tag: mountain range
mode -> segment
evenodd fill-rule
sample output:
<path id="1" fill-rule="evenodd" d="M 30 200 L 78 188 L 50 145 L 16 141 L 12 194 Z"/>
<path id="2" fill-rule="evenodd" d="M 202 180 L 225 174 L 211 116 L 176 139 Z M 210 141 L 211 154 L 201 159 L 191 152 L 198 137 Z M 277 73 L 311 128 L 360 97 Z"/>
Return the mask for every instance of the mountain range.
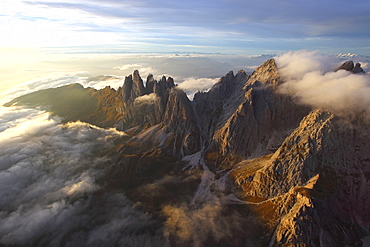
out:
<path id="1" fill-rule="evenodd" d="M 66 122 L 79 120 L 104 128 L 115 128 L 128 134 L 107 153 L 110 158 L 106 165 L 107 174 L 98 181 L 105 185 L 103 190 L 121 190 L 143 210 L 155 216 L 161 226 L 169 229 L 166 233 L 171 246 L 362 246 L 362 239 L 370 233 L 370 124 L 367 112 L 337 113 L 324 108 L 317 108 L 299 103 L 293 96 L 281 93 L 280 86 L 285 82 L 274 59 L 269 59 L 249 75 L 242 70 L 235 74 L 232 70 L 224 76 L 207 92 L 197 92 L 192 100 L 177 86 L 172 78 L 164 76 L 158 81 L 150 74 L 144 82 L 137 70 L 125 78 L 123 85 L 118 90 L 108 87 L 100 90 L 85 88 L 77 84 L 39 91 L 16 98 L 4 106 L 24 105 L 46 109 Z M 207 207 L 219 218 L 226 219 L 218 234 L 214 225 L 191 226 L 176 214 L 183 209 L 183 215 L 205 212 Z M 364 73 L 360 65 L 349 61 L 336 69 L 355 73 Z M 199 220 L 210 217 L 208 210 Z M 203 232 L 200 238 L 198 232 Z"/>

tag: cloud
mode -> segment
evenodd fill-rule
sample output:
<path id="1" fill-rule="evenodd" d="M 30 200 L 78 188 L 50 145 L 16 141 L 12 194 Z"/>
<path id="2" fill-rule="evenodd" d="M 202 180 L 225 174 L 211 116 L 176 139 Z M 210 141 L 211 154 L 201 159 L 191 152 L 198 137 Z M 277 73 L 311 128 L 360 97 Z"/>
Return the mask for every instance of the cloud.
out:
<path id="1" fill-rule="evenodd" d="M 47 113 L 33 109 L 7 108 L 1 107 L 0 113 L 0 244 L 11 246 L 58 246 L 62 245 L 71 246 L 132 246 L 136 244 L 140 246 L 165 246 L 161 233 L 154 228 L 155 221 L 148 215 L 134 208 L 133 203 L 125 197 L 124 193 L 103 190 L 103 185 L 96 181 L 105 174 L 110 159 L 103 154 L 114 146 L 114 141 L 120 138 L 124 134 L 113 130 L 102 129 L 81 122 L 62 124 L 56 119 L 50 118 Z M 96 195 L 97 190 L 102 191 Z"/>
<path id="2" fill-rule="evenodd" d="M 148 94 L 146 95 L 140 96 L 136 98 L 135 99 L 134 103 L 139 105 L 142 104 L 154 104 L 158 97 L 157 96 L 155 93 L 150 93 L 152 94 Z"/>
<path id="3" fill-rule="evenodd" d="M 275 58 L 280 74 L 285 82 L 280 87 L 280 92 L 286 94 L 293 96 L 300 103 L 314 107 L 320 107 L 338 113 L 356 113 L 365 112 L 370 113 L 370 77 L 366 74 L 353 74 L 347 71 L 342 70 L 334 71 L 337 66 L 332 58 L 320 55 L 314 52 L 300 51 L 296 52 L 290 52 Z"/>
<path id="4" fill-rule="evenodd" d="M 206 91 L 210 89 L 217 81 L 219 79 L 203 78 L 197 78 L 199 79 L 193 78 L 188 78 L 183 81 L 184 82 L 179 83 L 179 86 L 177 86 L 185 91 L 195 92 L 198 91 Z"/>
<path id="5" fill-rule="evenodd" d="M 156 77 L 157 77 L 161 76 L 160 71 L 157 69 L 153 67 L 156 65 L 154 64 L 153 64 L 154 66 L 148 66 L 147 62 L 142 64 L 125 64 L 121 66 L 117 66 L 113 68 L 116 69 L 123 71 L 126 74 L 133 74 L 131 73 L 135 70 L 139 70 L 140 74 L 144 77 L 150 74 L 156 75 Z"/>
<path id="6" fill-rule="evenodd" d="M 133 70 L 143 67 L 143 65 L 139 64 L 126 64 L 122 66 L 116 66 L 115 69 L 124 70 Z"/>
<path id="7" fill-rule="evenodd" d="M 225 52 L 229 53 L 241 52 L 245 53 L 308 48 L 313 49 L 321 48 L 338 52 L 343 52 L 342 48 L 368 51 L 368 44 L 370 33 L 366 25 L 370 22 L 368 13 L 370 8 L 369 2 L 363 0 L 359 0 L 356 5 L 348 1 L 339 0 L 335 6 L 330 2 L 321 2 L 316 0 L 307 2 L 279 1 L 266 0 L 257 2 L 245 1 L 226 1 L 222 0 L 208 1 L 190 1 L 182 2 L 156 1 L 156 5 L 147 0 L 131 1 L 108 1 L 96 0 L 75 2 L 70 0 L 48 1 L 26 1 L 6 1 L 2 18 L 5 22 L 3 34 L 0 38 L 3 43 L 10 45 L 17 44 L 23 46 L 49 46 L 56 47 L 68 45 L 86 47 L 86 46 L 119 44 L 127 51 L 170 51 Z M 54 29 L 59 31 L 53 35 L 49 35 Z M 334 39 L 339 46 L 332 47 Z"/>
<path id="8" fill-rule="evenodd" d="M 178 239 L 179 244 L 187 245 L 187 243 L 191 243 L 192 246 L 203 246 L 210 237 L 216 242 L 223 238 L 229 237 L 233 235 L 235 230 L 242 227 L 241 221 L 242 221 L 241 217 L 236 212 L 232 213 L 225 217 L 223 210 L 226 210 L 220 201 L 214 201 L 211 203 L 207 203 L 200 206 L 195 209 L 193 209 L 188 205 L 177 206 L 167 205 L 163 208 L 163 212 L 167 219 L 165 225 L 165 236 L 169 238 L 171 235 Z"/>
<path id="9" fill-rule="evenodd" d="M 334 6 L 330 3 L 323 3 L 316 0 L 305 3 L 297 4 L 291 1 L 278 2 L 270 0 L 266 0 L 252 3 L 248 1 L 227 1 L 201 2 L 192 0 L 185 3 L 179 2 L 157 1 L 155 5 L 147 0 L 133 2 L 127 1 L 90 1 L 77 4 L 71 1 L 64 0 L 59 2 L 33 1 L 27 1 L 36 6 L 46 6 L 51 9 L 64 9 L 68 11 L 78 11 L 102 19 L 116 19 L 128 22 L 148 34 L 153 27 L 161 33 L 175 33 L 176 28 L 182 28 L 182 35 L 189 35 L 194 32 L 202 32 L 206 29 L 220 33 L 240 33 L 244 35 L 266 37 L 271 36 L 271 30 L 275 37 L 304 36 L 313 36 L 330 35 L 334 36 L 363 35 L 369 35 L 364 28 L 369 21 L 368 12 L 370 5 L 365 0 L 360 1 L 361 8 L 346 1 L 340 1 Z M 167 14 L 149 15 L 154 12 Z M 293 4 L 295 11 L 290 11 Z"/>
<path id="10" fill-rule="evenodd" d="M 86 89 L 86 87 L 90 87 L 94 88 L 98 90 L 107 87 L 105 86 L 109 86 L 112 88 L 117 89 L 122 86 L 124 82 L 123 77 L 119 76 L 113 76 L 111 77 L 91 80 L 91 78 L 85 81 L 81 81 L 81 83 Z"/>

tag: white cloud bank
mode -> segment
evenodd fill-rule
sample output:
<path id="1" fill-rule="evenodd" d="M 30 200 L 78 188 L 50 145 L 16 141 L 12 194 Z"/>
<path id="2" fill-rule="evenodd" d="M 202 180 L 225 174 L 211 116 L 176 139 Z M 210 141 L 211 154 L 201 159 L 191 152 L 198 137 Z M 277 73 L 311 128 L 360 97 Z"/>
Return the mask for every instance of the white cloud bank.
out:
<path id="1" fill-rule="evenodd" d="M 365 112 L 370 115 L 370 76 L 366 74 L 356 74 L 343 70 L 334 71 L 338 64 L 330 57 L 319 55 L 315 52 L 299 51 L 295 52 L 290 52 L 275 58 L 279 72 L 285 82 L 280 86 L 280 92 L 286 94 L 293 96 L 300 103 L 311 106 L 316 108 L 320 107 L 338 113 L 356 113 Z"/>
<path id="2" fill-rule="evenodd" d="M 182 82 L 178 84 L 178 87 L 185 91 L 187 95 L 190 100 L 193 100 L 195 94 L 199 91 L 207 91 L 220 79 L 206 78 L 187 78 Z"/>
<path id="3" fill-rule="evenodd" d="M 179 83 L 179 88 L 180 88 L 186 91 L 194 91 L 192 92 L 201 91 L 206 91 L 210 89 L 219 79 L 205 78 L 188 78 L 183 81 L 184 82 Z"/>
<path id="4" fill-rule="evenodd" d="M 96 181 L 105 174 L 108 158 L 102 154 L 114 146 L 113 141 L 121 137 L 121 133 L 114 130 L 105 130 L 79 122 L 61 125 L 57 119 L 51 119 L 47 113 L 33 109 L 11 108 L 0 107 L 0 245 L 9 246 L 159 246 L 165 246 L 152 226 L 154 221 L 151 216 L 134 208 L 132 203 L 121 192 L 107 191 L 96 194 L 103 186 Z"/>

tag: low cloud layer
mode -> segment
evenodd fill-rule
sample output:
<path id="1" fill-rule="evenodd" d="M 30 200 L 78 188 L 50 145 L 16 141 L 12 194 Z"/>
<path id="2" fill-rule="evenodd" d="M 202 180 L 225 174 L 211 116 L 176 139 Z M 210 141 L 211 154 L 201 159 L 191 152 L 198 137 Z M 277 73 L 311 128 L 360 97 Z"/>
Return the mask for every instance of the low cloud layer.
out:
<path id="1" fill-rule="evenodd" d="M 138 70 L 143 77 L 147 75 L 152 74 L 156 77 L 158 77 L 162 76 L 160 71 L 157 69 L 148 65 L 147 63 L 143 63 L 139 64 L 125 64 L 121 66 L 117 66 L 113 68 L 124 72 L 126 75 L 131 74 L 134 70 Z M 144 77 L 143 79 L 145 79 Z"/>
<path id="2" fill-rule="evenodd" d="M 343 70 L 335 71 L 335 68 L 340 65 L 336 59 L 330 57 L 319 55 L 315 52 L 300 51 L 296 52 L 290 52 L 275 58 L 279 71 L 284 81 L 280 88 L 280 92 L 286 94 L 293 96 L 298 102 L 307 105 L 317 108 L 323 108 L 338 113 L 358 113 L 363 112 L 370 113 L 370 76 L 366 74 L 356 74 Z"/>
<path id="3" fill-rule="evenodd" d="M 115 130 L 105 130 L 83 123 L 70 123 L 62 125 L 57 119 L 51 119 L 47 113 L 31 109 L 11 108 L 0 108 L 0 244 L 8 246 L 147 246 L 165 246 L 165 242 L 162 238 L 163 234 L 157 233 L 153 226 L 155 222 L 150 216 L 134 208 L 133 203 L 129 201 L 122 192 L 112 192 L 108 191 L 98 194 L 94 193 L 104 188 L 96 181 L 105 174 L 108 158 L 102 154 L 114 146 L 112 142 L 123 135 Z"/>
<path id="4" fill-rule="evenodd" d="M 183 82 L 179 84 L 179 87 L 185 91 L 194 91 L 192 92 L 201 91 L 206 91 L 210 89 L 217 81 L 219 79 L 203 78 L 197 78 L 199 79 L 192 78 L 188 78 L 183 81 Z"/>
<path id="5" fill-rule="evenodd" d="M 164 234 L 169 237 L 174 236 L 181 245 L 188 245 L 190 242 L 192 246 L 203 246 L 207 243 L 207 239 L 212 238 L 213 241 L 217 242 L 221 239 L 230 237 L 234 235 L 235 237 L 237 231 L 242 228 L 243 217 L 236 212 L 226 212 L 225 207 L 220 200 L 214 200 L 214 201 L 200 205 L 196 208 L 186 204 L 179 206 L 166 205 L 163 209 L 163 212 L 167 219 L 165 223 L 165 229 Z"/>
<path id="6" fill-rule="evenodd" d="M 11 246 L 151 246 L 170 246 L 174 244 L 200 246 L 210 241 L 227 243 L 242 242 L 254 237 L 247 234 L 254 233 L 251 225 L 236 211 L 230 209 L 230 205 L 236 202 L 223 194 L 224 186 L 224 177 L 217 180 L 209 170 L 203 174 L 202 183 L 199 187 L 193 201 L 188 200 L 178 204 L 174 203 L 163 205 L 162 214 L 165 218 L 161 221 L 142 211 L 131 201 L 126 196 L 124 191 L 109 190 L 98 180 L 104 177 L 111 163 L 109 157 L 105 155 L 124 134 L 113 129 L 103 129 L 80 122 L 61 124 L 57 118 L 50 118 L 49 114 L 43 111 L 13 107 L 0 107 L 0 245 Z M 146 186 L 151 196 L 161 191 L 165 193 L 172 186 L 177 186 L 184 182 L 182 177 L 164 178 Z M 144 100 L 150 100 L 152 95 L 148 95 Z M 187 198 L 194 196 L 190 192 Z M 200 158 L 196 157 L 196 165 Z M 214 193 L 210 192 L 212 186 Z M 201 199 L 196 197 L 201 194 Z"/>
<path id="7" fill-rule="evenodd" d="M 189 99 L 192 100 L 193 100 L 195 93 L 199 91 L 208 91 L 218 80 L 219 79 L 205 78 L 197 78 L 199 79 L 193 78 L 187 78 L 182 82 L 178 84 L 179 85 L 177 86 L 186 92 Z"/>

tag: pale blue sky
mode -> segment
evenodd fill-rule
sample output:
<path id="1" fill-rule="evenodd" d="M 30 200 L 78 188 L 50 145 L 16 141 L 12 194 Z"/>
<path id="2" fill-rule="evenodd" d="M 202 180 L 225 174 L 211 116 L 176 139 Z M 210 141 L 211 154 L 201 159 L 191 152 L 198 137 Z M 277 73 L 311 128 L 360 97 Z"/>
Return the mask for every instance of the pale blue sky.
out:
<path id="1" fill-rule="evenodd" d="M 326 54 L 345 53 L 349 52 L 370 55 L 370 1 L 366 0 L 349 1 L 345 0 L 262 0 L 258 1 L 242 0 L 190 0 L 186 1 L 158 0 L 154 1 L 144 0 L 127 1 L 123 0 L 42 0 L 36 1 L 2 0 L 0 11 L 0 19 L 2 30 L 0 37 L 0 47 L 64 47 L 74 51 L 83 50 L 96 51 L 100 50 L 138 52 L 173 52 L 178 51 L 235 54 L 269 54 L 301 49 L 316 50 Z"/>

